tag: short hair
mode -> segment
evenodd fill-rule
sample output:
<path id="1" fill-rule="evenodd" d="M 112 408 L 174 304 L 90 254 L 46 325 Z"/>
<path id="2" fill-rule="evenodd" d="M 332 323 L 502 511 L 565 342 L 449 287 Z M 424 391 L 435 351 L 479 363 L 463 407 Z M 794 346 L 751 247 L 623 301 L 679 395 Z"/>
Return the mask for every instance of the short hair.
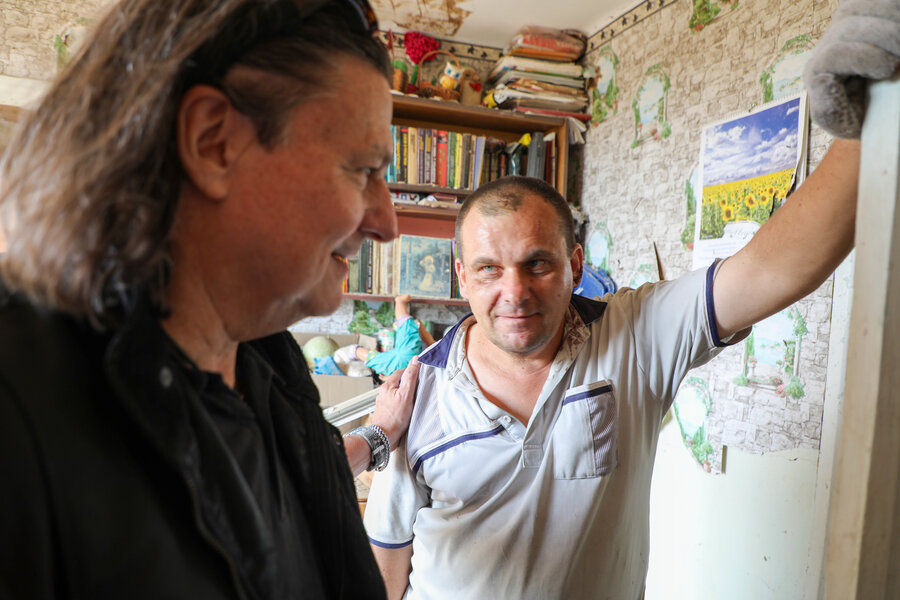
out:
<path id="1" fill-rule="evenodd" d="M 0 266 L 6 285 L 27 295 L 35 303 L 89 319 L 98 329 L 116 324 L 126 307 L 121 299 L 123 290 L 148 295 L 153 309 L 165 315 L 164 294 L 170 270 L 169 240 L 184 175 L 175 140 L 176 121 L 180 103 L 187 90 L 198 83 L 216 86 L 227 95 L 235 108 L 253 120 L 259 142 L 270 149 L 282 141 L 291 110 L 326 87 L 339 57 L 352 56 L 363 60 L 388 78 L 389 59 L 383 45 L 364 27 L 350 2 L 286 0 L 121 0 L 95 26 L 91 36 L 20 129 L 0 164 L 0 216 L 7 233 L 7 249 Z M 266 77 L 235 77 L 236 65 L 264 73 Z"/>
<path id="2" fill-rule="evenodd" d="M 527 196 L 535 196 L 547 202 L 554 210 L 557 216 L 559 231 L 565 242 L 567 253 L 571 254 L 576 244 L 574 221 L 569 205 L 556 189 L 541 179 L 522 176 L 505 176 L 481 186 L 466 198 L 461 207 L 455 225 L 455 242 L 457 255 L 463 257 L 462 230 L 463 224 L 470 211 L 476 208 L 484 215 L 491 216 L 517 211 Z"/>

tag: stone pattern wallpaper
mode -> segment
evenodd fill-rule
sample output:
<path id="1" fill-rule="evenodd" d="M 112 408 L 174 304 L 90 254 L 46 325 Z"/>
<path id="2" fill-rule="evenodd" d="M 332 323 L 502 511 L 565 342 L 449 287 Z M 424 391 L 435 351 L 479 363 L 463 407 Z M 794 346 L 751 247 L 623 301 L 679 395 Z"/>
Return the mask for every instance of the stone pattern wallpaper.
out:
<path id="1" fill-rule="evenodd" d="M 584 159 L 582 207 L 593 226 L 603 223 L 609 239 L 609 272 L 620 286 L 647 280 L 648 266 L 656 273 L 655 245 L 666 278 L 674 278 L 690 269 L 692 254 L 681 241 L 687 215 L 684 186 L 700 159 L 701 131 L 705 125 L 731 115 L 746 113 L 764 101 L 760 75 L 778 59 L 787 40 L 809 34 L 814 41 L 820 37 L 838 3 L 834 0 L 760 0 L 724 8 L 714 20 L 698 31 L 689 27 L 695 3 L 688 0 L 676 0 L 643 16 L 639 5 L 635 10 L 640 18 L 629 21 L 628 28 L 609 35 L 609 27 L 591 37 L 592 48 L 584 59 L 586 64 L 597 64 L 601 50 L 609 45 L 618 59 L 615 76 L 619 107 L 588 133 Z M 713 400 L 706 435 L 714 447 L 733 446 L 752 452 L 767 452 L 795 448 L 819 448 L 830 325 L 832 280 L 795 306 L 807 325 L 796 368 L 804 384 L 803 396 L 796 399 L 769 389 L 738 385 L 733 380 L 743 372 L 743 344 L 725 350 L 717 359 L 689 375 L 706 381 Z M 635 118 L 632 106 L 648 70 L 658 64 L 670 82 L 666 98 L 665 117 L 671 131 L 667 137 L 650 138 L 632 148 L 635 132 Z M 814 126 L 810 129 L 808 173 L 816 167 L 831 141 L 829 136 Z"/>

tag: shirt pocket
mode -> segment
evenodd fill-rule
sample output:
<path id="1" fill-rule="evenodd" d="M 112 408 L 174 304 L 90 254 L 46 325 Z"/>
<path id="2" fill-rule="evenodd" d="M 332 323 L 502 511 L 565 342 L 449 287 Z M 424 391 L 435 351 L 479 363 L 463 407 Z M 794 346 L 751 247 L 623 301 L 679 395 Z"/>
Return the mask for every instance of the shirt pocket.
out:
<path id="1" fill-rule="evenodd" d="M 610 475 L 617 467 L 617 440 L 618 434 L 617 405 L 612 386 L 608 381 L 599 381 L 569 390 L 563 400 L 559 417 L 552 434 L 554 476 L 558 479 L 570 479 L 589 478 Z"/>

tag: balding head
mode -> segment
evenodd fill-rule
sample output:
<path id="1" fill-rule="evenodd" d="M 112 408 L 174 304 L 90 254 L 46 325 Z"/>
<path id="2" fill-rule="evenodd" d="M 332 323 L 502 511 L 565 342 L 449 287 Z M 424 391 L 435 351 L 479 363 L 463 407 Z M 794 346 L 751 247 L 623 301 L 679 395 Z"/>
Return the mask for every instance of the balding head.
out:
<path id="1" fill-rule="evenodd" d="M 466 217 L 473 209 L 487 216 L 492 216 L 516 212 L 527 199 L 536 198 L 545 202 L 553 208 L 557 217 L 559 232 L 565 241 L 567 253 L 571 253 L 575 245 L 574 223 L 571 211 L 567 203 L 558 191 L 541 179 L 519 176 L 507 176 L 488 183 L 480 187 L 464 201 L 456 221 L 455 233 L 456 251 L 458 256 L 463 257 L 462 228 Z"/>

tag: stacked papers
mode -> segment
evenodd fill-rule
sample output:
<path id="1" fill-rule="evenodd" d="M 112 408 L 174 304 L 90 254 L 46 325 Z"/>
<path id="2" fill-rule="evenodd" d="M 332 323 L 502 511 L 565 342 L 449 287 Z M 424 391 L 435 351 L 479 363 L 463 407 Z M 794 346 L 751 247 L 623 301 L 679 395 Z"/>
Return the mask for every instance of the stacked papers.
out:
<path id="1" fill-rule="evenodd" d="M 508 55 L 501 58 L 495 65 L 488 77 L 488 81 L 492 82 L 504 72 L 512 70 L 523 72 L 540 73 L 551 75 L 563 76 L 577 79 L 582 77 L 583 66 L 570 62 L 560 62 Z"/>
<path id="2" fill-rule="evenodd" d="M 589 104 L 588 96 L 585 90 L 585 80 L 583 76 L 583 67 L 573 62 L 563 62 L 508 55 L 501 58 L 495 65 L 488 77 L 488 82 L 491 87 L 486 93 L 485 104 L 505 109 L 520 110 L 534 109 L 558 111 L 566 115 L 579 115 L 584 114 Z"/>

